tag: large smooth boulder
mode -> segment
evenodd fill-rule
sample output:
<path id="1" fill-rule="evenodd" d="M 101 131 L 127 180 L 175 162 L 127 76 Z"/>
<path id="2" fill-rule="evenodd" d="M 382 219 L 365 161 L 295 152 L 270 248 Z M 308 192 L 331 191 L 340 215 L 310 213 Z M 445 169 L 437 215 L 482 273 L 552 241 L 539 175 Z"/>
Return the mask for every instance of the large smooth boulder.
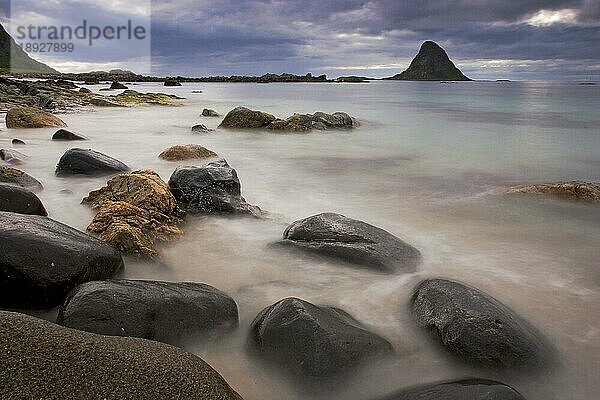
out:
<path id="1" fill-rule="evenodd" d="M 66 127 L 67 125 L 59 118 L 54 115 L 40 109 L 32 107 L 19 107 L 13 107 L 8 110 L 6 117 L 6 124 L 7 128 L 34 128 L 57 127 Z"/>
<path id="2" fill-rule="evenodd" d="M 34 192 L 40 192 L 43 188 L 42 184 L 37 180 L 31 176 L 24 172 L 14 168 L 8 167 L 0 167 L 0 183 L 5 183 L 11 185 L 18 186 L 30 190 Z"/>
<path id="3" fill-rule="evenodd" d="M 157 173 L 151 170 L 142 170 L 129 173 L 121 174 L 108 181 L 106 186 L 91 192 L 83 199 L 82 204 L 88 205 L 96 211 L 96 215 L 88 227 L 88 231 L 97 235 L 104 241 L 126 254 L 154 257 L 158 256 L 156 248 L 157 242 L 167 241 L 183 232 L 179 227 L 183 214 L 168 186 Z"/>
<path id="4" fill-rule="evenodd" d="M 0 399 L 105 399 L 138 400 L 173 399 L 200 400 L 242 400 L 239 396 L 218 373 L 200 358 L 179 348 L 158 342 L 142 339 L 99 335 L 60 326 L 47 321 L 14 312 L 0 311 Z"/>
<path id="5" fill-rule="evenodd" d="M 259 356 L 277 364 L 299 377 L 312 379 L 327 378 L 350 372 L 372 359 L 393 353 L 393 347 L 388 341 L 364 328 L 359 322 L 347 313 L 337 308 L 325 306 L 317 306 L 297 298 L 286 298 L 262 310 L 252 323 L 249 341 L 251 347 Z"/>
<path id="6" fill-rule="evenodd" d="M 206 158 L 217 157 L 217 154 L 210 150 L 209 150 L 202 146 L 194 144 L 189 144 L 185 145 L 178 145 L 170 147 L 162 152 L 159 156 L 159 158 L 168 161 L 179 161 L 196 160 Z"/>
<path id="7" fill-rule="evenodd" d="M 230 330 L 238 326 L 238 312 L 236 303 L 231 297 L 211 286 L 199 283 L 128 280 L 109 280 L 84 283 L 74 288 L 60 308 L 57 320 L 57 324 L 94 333 L 107 335 L 139 337 L 174 344 L 179 343 L 183 340 L 208 334 Z"/>
<path id="8" fill-rule="evenodd" d="M 33 193 L 21 187 L 0 183 L 0 211 L 5 211 L 23 214 L 47 216 L 47 212 L 39 198 Z"/>
<path id="9" fill-rule="evenodd" d="M 87 140 L 87 138 L 82 135 L 75 133 L 65 129 L 59 129 L 53 134 L 52 139 L 52 140 L 73 141 L 83 140 Z"/>
<path id="10" fill-rule="evenodd" d="M 231 213 L 248 214 L 256 216 L 262 215 L 260 209 L 247 203 L 241 195 L 241 185 L 235 169 L 231 168 L 223 158 L 202 166 L 188 166 L 178 167 L 173 173 L 169 180 L 169 186 L 176 199 L 191 213 Z"/>
<path id="11" fill-rule="evenodd" d="M 48 309 L 60 304 L 71 289 L 83 282 L 110 278 L 123 268 L 123 261 L 117 250 L 99 240 L 49 218 L 35 215 L 26 215 L 8 212 L 0 212 L 0 308 L 17 308 Z"/>
<path id="12" fill-rule="evenodd" d="M 443 279 L 428 279 L 419 284 L 412 298 L 412 313 L 417 325 L 428 330 L 446 349 L 460 359 L 476 365 L 494 368 L 516 368 L 541 366 L 549 355 L 549 351 L 542 336 L 530 325 L 515 314 L 506 306 L 490 296 L 476 289 L 457 282 Z"/>
<path id="13" fill-rule="evenodd" d="M 393 272 L 398 271 L 409 272 L 414 270 L 421 259 L 421 254 L 417 249 L 384 230 L 367 223 L 334 213 L 322 213 L 292 223 L 284 232 L 283 239 L 280 244 L 292 246 L 315 253 L 339 259 L 346 262 L 386 272 Z"/>
<path id="14" fill-rule="evenodd" d="M 537 184 L 519 186 L 515 186 L 508 189 L 508 194 L 538 195 L 536 196 L 545 197 L 583 202 L 583 203 L 600 204 L 600 183 L 577 181 L 563 182 Z"/>
<path id="15" fill-rule="evenodd" d="M 122 172 L 126 172 L 130 170 L 128 166 L 116 159 L 99 152 L 90 149 L 74 148 L 64 153 L 58 163 L 55 174 L 58 176 L 79 175 L 98 176 L 116 174 Z"/>
<path id="16" fill-rule="evenodd" d="M 324 130 L 349 129 L 358 126 L 358 122 L 348 114 L 343 112 L 336 112 L 332 114 L 322 113 L 324 112 L 317 112 L 313 114 L 295 114 L 284 120 L 278 119 L 272 122 L 267 128 L 277 130 L 300 131 L 308 131 L 313 129 L 318 130 Z"/>
<path id="17" fill-rule="evenodd" d="M 219 126 L 222 128 L 239 129 L 250 128 L 265 128 L 276 119 L 273 115 L 264 112 L 252 110 L 245 107 L 237 107 L 230 111 L 226 116 Z"/>
<path id="18" fill-rule="evenodd" d="M 379 399 L 377 400 L 526 400 L 521 394 L 513 388 L 500 382 L 483 379 L 468 379 L 466 380 L 454 381 L 423 385 L 402 390 Z"/>

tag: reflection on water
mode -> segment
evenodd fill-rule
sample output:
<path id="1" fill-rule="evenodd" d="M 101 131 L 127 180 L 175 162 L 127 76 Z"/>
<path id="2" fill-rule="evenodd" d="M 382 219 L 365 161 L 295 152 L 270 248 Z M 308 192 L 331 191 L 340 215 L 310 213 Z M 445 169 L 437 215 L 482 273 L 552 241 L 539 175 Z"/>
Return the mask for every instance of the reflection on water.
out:
<path id="1" fill-rule="evenodd" d="M 562 179 L 600 179 L 596 162 L 600 148 L 600 131 L 595 113 L 600 107 L 600 88 L 561 84 L 429 83 L 382 82 L 363 85 L 325 84 L 196 84 L 168 90 L 190 99 L 186 107 L 104 110 L 63 116 L 70 127 L 92 139 L 83 144 L 118 158 L 135 168 L 154 168 L 166 181 L 177 164 L 159 160 L 158 153 L 174 144 L 198 143 L 218 153 L 237 169 L 246 199 L 271 213 L 267 220 L 210 216 L 191 218 L 184 224 L 185 236 L 162 247 L 162 263 L 153 264 L 127 259 L 125 277 L 196 281 L 211 284 L 235 297 L 240 309 L 241 325 L 236 333 L 187 346 L 214 366 L 245 399 L 302 399 L 313 398 L 366 399 L 413 384 L 471 376 L 499 379 L 518 388 L 528 399 L 591 399 L 600 389 L 596 376 L 600 368 L 600 320 L 597 309 L 600 298 L 600 216 L 597 207 L 536 199 L 506 197 L 502 193 L 507 184 Z M 422 278 L 440 276 L 464 281 L 496 297 L 539 328 L 558 349 L 560 362 L 555 368 L 533 376 L 510 376 L 475 370 L 456 363 L 415 328 L 406 307 L 411 291 Z M 288 295 L 299 297 L 314 303 L 338 305 L 394 344 L 399 356 L 383 365 L 370 365 L 351 380 L 339 384 L 329 392 L 296 390 L 274 371 L 246 355 L 246 335 L 251 321 L 261 309 Z M 324 211 L 333 211 L 383 227 L 422 250 L 424 262 L 414 274 L 386 275 L 270 247 L 291 221 Z M 20 150 L 30 156 L 23 169 L 42 181 L 46 188 L 40 195 L 52 217 L 83 230 L 91 218 L 91 211 L 78 204 L 83 196 L 106 183 L 102 178 L 60 179 L 53 176 L 55 164 L 71 143 L 49 141 L 52 129 L 0 131 L 0 147 L 10 147 L 10 138 L 19 137 L 29 143 Z M 202 108 L 212 108 L 223 114 L 238 104 L 284 116 L 294 112 L 345 111 L 361 119 L 362 125 L 357 131 L 301 134 L 220 131 L 204 135 L 191 134 L 190 127 L 199 122 L 215 129 L 221 118 L 199 118 Z M 158 91 L 166 88 L 143 84 L 137 89 Z"/>

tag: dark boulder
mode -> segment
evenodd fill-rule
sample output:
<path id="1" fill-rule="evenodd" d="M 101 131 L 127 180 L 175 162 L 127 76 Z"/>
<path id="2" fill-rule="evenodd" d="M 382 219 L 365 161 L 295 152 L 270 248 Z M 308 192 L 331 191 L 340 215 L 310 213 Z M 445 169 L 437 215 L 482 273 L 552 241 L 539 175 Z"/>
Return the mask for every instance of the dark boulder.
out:
<path id="1" fill-rule="evenodd" d="M 0 167 L 0 183 L 6 183 L 12 185 L 21 187 L 30 190 L 34 192 L 40 192 L 43 188 L 42 184 L 37 180 L 24 172 L 14 168 L 6 167 Z"/>
<path id="2" fill-rule="evenodd" d="M 319 254 L 340 259 L 347 262 L 387 272 L 402 271 L 409 272 L 414 270 L 421 258 L 420 252 L 412 246 L 386 231 L 364 222 L 333 213 L 322 213 L 294 222 L 285 230 L 281 244 L 290 245 Z"/>
<path id="3" fill-rule="evenodd" d="M 480 366 L 498 368 L 509 368 L 532 367 L 542 365 L 549 354 L 545 341 L 535 329 L 516 315 L 507 307 L 488 295 L 476 289 L 457 282 L 441 279 L 428 279 L 419 284 L 412 298 L 412 312 L 418 326 L 429 330 L 438 341 L 449 351 L 462 360 Z"/>
<path id="4" fill-rule="evenodd" d="M 393 353 L 393 346 L 381 337 L 367 330 L 354 318 L 340 309 L 324 306 L 317 306 L 297 298 L 286 298 L 264 309 L 259 314 L 252 323 L 249 341 L 251 348 L 264 358 L 303 378 L 323 379 L 350 372 L 370 359 Z"/>
<path id="5" fill-rule="evenodd" d="M 423 385 L 402 390 L 379 399 L 377 400 L 526 400 L 521 394 L 511 387 L 496 381 L 481 379 L 469 379 L 465 380 Z"/>
<path id="6" fill-rule="evenodd" d="M 126 172 L 131 171 L 129 167 L 120 161 L 116 159 L 96 151 L 89 149 L 73 148 L 64 153 L 57 166 L 55 174 L 58 176 L 75 175 L 81 175 L 98 176 L 116 174 L 122 172 Z"/>
<path id="7" fill-rule="evenodd" d="M 192 125 L 191 131 L 194 133 L 206 133 L 212 131 L 203 124 L 197 124 L 193 126 Z"/>
<path id="8" fill-rule="evenodd" d="M 182 86 L 181 82 L 180 82 L 176 79 L 166 79 L 164 82 L 164 86 L 169 87 L 178 86 Z"/>
<path id="9" fill-rule="evenodd" d="M 241 195 L 241 185 L 235 169 L 231 168 L 223 158 L 202 166 L 187 166 L 179 167 L 174 171 L 169 180 L 169 186 L 177 201 L 190 213 L 236 213 L 260 216 L 261 212 L 258 207 L 248 204 Z"/>
<path id="10" fill-rule="evenodd" d="M 99 240 L 49 218 L 35 215 L 26 215 L 8 212 L 0 212 L 0 308 L 24 308 L 49 309 L 61 303 L 71 289 L 81 283 L 92 280 L 108 279 L 123 268 L 123 261 L 117 250 Z"/>
<path id="11" fill-rule="evenodd" d="M 318 130 L 331 130 L 350 129 L 359 125 L 356 120 L 346 113 L 342 112 L 336 112 L 332 114 L 329 114 L 321 112 L 317 112 L 313 114 L 295 114 L 284 120 L 280 119 L 274 120 L 267 128 L 275 130 L 300 131 L 309 131 L 313 129 Z"/>
<path id="12" fill-rule="evenodd" d="M 245 107 L 237 107 L 230 111 L 226 116 L 219 126 L 223 128 L 241 129 L 248 128 L 265 128 L 271 124 L 276 118 L 272 115 L 264 112 L 251 110 Z"/>
<path id="13" fill-rule="evenodd" d="M 0 211 L 5 211 L 23 214 L 47 216 L 47 212 L 39 198 L 33 193 L 21 187 L 0 183 Z"/>
<path id="14" fill-rule="evenodd" d="M 60 130 L 56 131 L 52 137 L 52 140 L 77 141 L 75 140 L 87 140 L 87 138 L 79 134 L 70 131 L 65 129 L 58 129 Z"/>
<path id="15" fill-rule="evenodd" d="M 0 311 L 0 399 L 109 399 L 132 400 L 176 399 L 197 400 L 241 400 L 241 398 L 214 369 L 198 357 L 179 348 L 158 342 L 141 339 L 99 335 L 63 327 L 50 322 L 19 313 Z"/>
<path id="16" fill-rule="evenodd" d="M 118 82 L 119 81 L 113 81 L 109 89 L 112 90 L 128 89 L 128 87 L 127 86 L 123 84 Z"/>
<path id="17" fill-rule="evenodd" d="M 60 308 L 57 320 L 58 324 L 77 329 L 105 335 L 139 337 L 174 344 L 198 334 L 229 330 L 238 326 L 238 316 L 237 305 L 231 297 L 211 286 L 199 283 L 122 280 L 109 280 L 83 283 L 72 290 Z"/>
<path id="18" fill-rule="evenodd" d="M 13 138 L 11 142 L 12 145 L 25 145 L 26 143 L 26 142 L 18 138 Z"/>
<path id="19" fill-rule="evenodd" d="M 215 110 L 211 109 L 206 109 L 206 108 L 202 111 L 201 115 L 205 117 L 218 117 L 219 115 Z"/>
<path id="20" fill-rule="evenodd" d="M 80 94 L 81 93 L 83 93 L 88 94 L 93 92 L 90 89 L 83 87 L 79 89 Z"/>

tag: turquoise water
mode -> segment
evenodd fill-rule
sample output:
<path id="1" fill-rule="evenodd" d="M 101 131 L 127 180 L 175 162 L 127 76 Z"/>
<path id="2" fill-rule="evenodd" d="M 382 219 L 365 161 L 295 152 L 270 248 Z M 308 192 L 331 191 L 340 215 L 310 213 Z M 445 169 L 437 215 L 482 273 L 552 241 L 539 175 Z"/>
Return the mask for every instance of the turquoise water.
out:
<path id="1" fill-rule="evenodd" d="M 471 376 L 499 379 L 517 388 L 529 399 L 592 399 L 600 390 L 597 374 L 600 369 L 600 316 L 597 310 L 600 299 L 600 214 L 595 206 L 507 196 L 503 192 L 511 184 L 576 179 L 600 181 L 600 86 L 580 86 L 575 83 L 470 82 L 456 83 L 373 82 L 368 84 L 190 84 L 171 89 L 147 83 L 130 87 L 142 91 L 167 91 L 187 98 L 183 107 L 140 107 L 128 109 L 101 109 L 62 116 L 72 129 L 91 138 L 85 145 L 119 158 L 134 168 L 153 168 L 166 180 L 178 164 L 159 160 L 157 154 L 174 144 L 198 143 L 218 153 L 237 169 L 245 199 L 272 213 L 266 221 L 220 217 L 193 218 L 184 226 L 185 236 L 162 247 L 163 262 L 160 266 L 127 259 L 126 277 L 207 282 L 227 292 L 238 302 L 242 322 L 236 334 L 202 343 L 190 343 L 188 348 L 212 364 L 246 400 L 319 398 L 318 394 L 297 391 L 279 376 L 245 354 L 245 337 L 251 320 L 264 307 L 286 296 L 299 296 L 314 303 L 340 306 L 393 343 L 399 357 L 383 365 L 372 365 L 322 398 L 363 399 L 415 384 Z M 460 280 L 482 289 L 514 309 L 542 331 L 558 349 L 560 364 L 533 376 L 498 375 L 458 365 L 416 329 L 405 307 L 413 288 L 422 278 L 439 276 Z M 420 248 L 425 261 L 414 274 L 384 275 L 274 250 L 267 245 L 280 237 L 287 223 L 323 211 L 338 212 L 379 226 Z M 53 176 L 54 165 L 70 144 L 49 142 L 52 130 L 5 130 L 0 133 L 0 147 L 9 147 L 11 137 L 20 137 L 29 143 L 20 150 L 31 157 L 22 168 L 42 181 L 46 188 L 40 195 L 52 217 L 83 230 L 91 220 L 91 212 L 78 204 L 83 196 L 104 184 L 106 179 L 60 179 Z M 202 108 L 213 108 L 222 115 L 239 104 L 285 117 L 295 112 L 345 111 L 359 119 L 362 125 L 353 131 L 276 134 L 271 132 L 221 131 L 197 136 L 189 131 L 198 122 L 215 129 L 222 118 L 200 118 Z"/>

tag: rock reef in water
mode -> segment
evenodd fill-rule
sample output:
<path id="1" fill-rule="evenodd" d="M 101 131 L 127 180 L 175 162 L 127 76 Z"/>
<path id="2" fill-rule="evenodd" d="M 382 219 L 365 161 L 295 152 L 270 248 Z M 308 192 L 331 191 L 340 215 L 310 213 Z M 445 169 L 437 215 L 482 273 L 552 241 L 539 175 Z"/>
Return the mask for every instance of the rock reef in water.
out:
<path id="1" fill-rule="evenodd" d="M 467 81 L 471 80 L 460 71 L 449 58 L 447 54 L 439 45 L 432 41 L 425 41 L 422 45 L 418 53 L 411 63 L 407 70 L 390 78 L 384 78 L 389 80 L 436 81 Z"/>
<path id="2" fill-rule="evenodd" d="M 508 189 L 507 193 L 512 194 L 536 195 L 538 196 L 554 198 L 594 204 L 600 204 L 600 183 L 577 181 L 570 182 L 563 182 L 527 185 L 512 187 Z"/>
<path id="3" fill-rule="evenodd" d="M 153 170 L 142 170 L 119 175 L 109 180 L 106 186 L 89 194 L 82 202 L 96 211 L 96 215 L 88 227 L 88 231 L 96 235 L 102 240 L 126 254 L 150 257 L 157 257 L 156 242 L 167 241 L 182 233 L 179 227 L 183 213 L 178 207 L 177 202 L 166 183 Z"/>
<path id="4" fill-rule="evenodd" d="M 175 399 L 198 400 L 243 400 L 214 369 L 200 358 L 177 347 L 146 339 L 99 335 L 60 326 L 47 321 L 14 312 L 0 311 L 0 399 L 110 399 L 133 400 Z"/>

